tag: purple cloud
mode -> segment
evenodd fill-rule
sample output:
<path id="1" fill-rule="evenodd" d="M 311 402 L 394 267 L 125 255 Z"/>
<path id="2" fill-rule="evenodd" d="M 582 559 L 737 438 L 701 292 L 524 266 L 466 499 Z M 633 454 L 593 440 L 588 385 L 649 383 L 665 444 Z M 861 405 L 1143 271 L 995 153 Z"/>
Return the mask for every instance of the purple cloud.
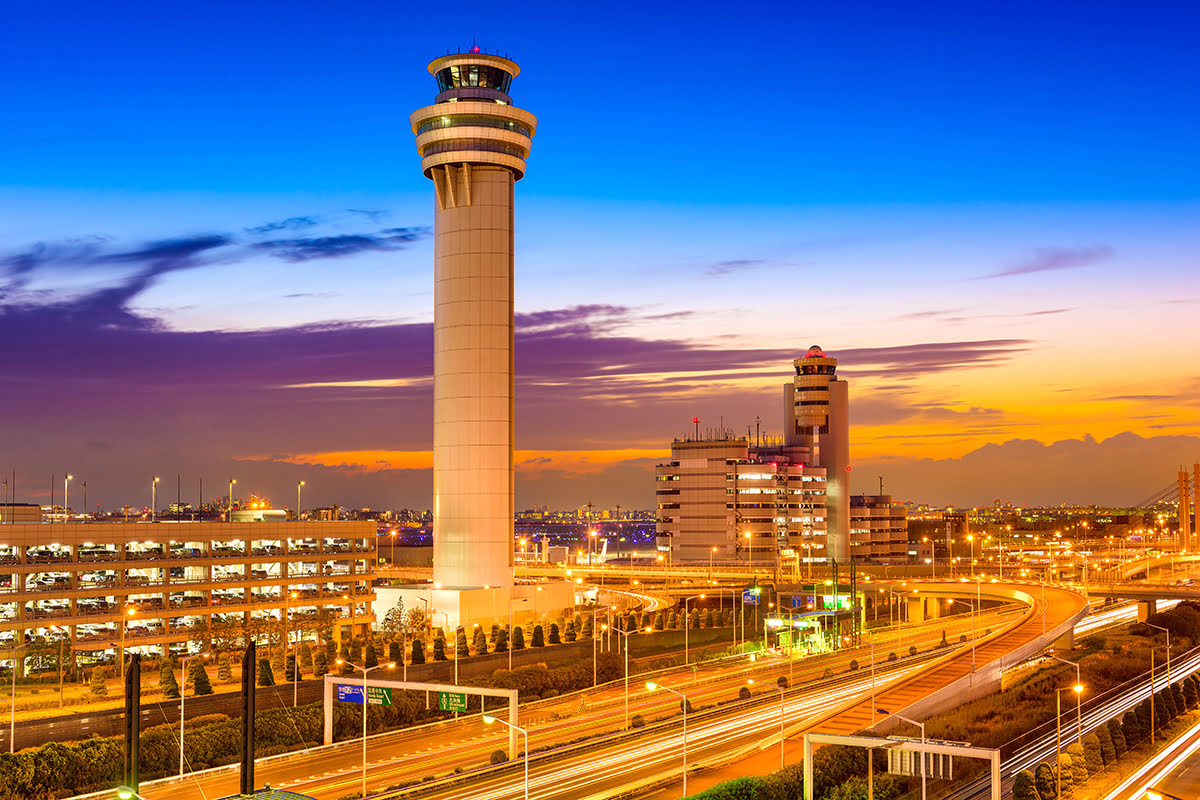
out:
<path id="1" fill-rule="evenodd" d="M 1052 247 L 1039 249 L 1028 259 L 1003 270 L 979 277 L 983 279 L 990 279 L 1091 266 L 1109 260 L 1113 254 L 1113 248 L 1107 245 L 1094 245 L 1080 248 L 1066 248 Z"/>

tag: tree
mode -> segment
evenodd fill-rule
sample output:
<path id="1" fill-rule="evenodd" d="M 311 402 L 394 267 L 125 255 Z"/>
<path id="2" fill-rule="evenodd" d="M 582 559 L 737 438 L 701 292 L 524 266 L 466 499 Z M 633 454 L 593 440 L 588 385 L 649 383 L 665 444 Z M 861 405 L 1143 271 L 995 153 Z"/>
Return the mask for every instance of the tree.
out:
<path id="1" fill-rule="evenodd" d="M 1058 773 L 1060 781 L 1059 786 L 1062 798 L 1072 798 L 1074 795 L 1075 781 L 1075 774 L 1071 756 L 1066 753 L 1061 753 L 1058 759 Z"/>
<path id="2" fill-rule="evenodd" d="M 498 630 L 495 640 L 494 651 L 498 653 L 508 651 L 508 635 L 506 627 L 503 627 Z"/>
<path id="3" fill-rule="evenodd" d="M 1012 800 L 1042 800 L 1037 790 L 1034 773 L 1027 769 L 1019 771 L 1015 777 L 1012 792 Z M 1046 800 L 1053 800 L 1053 798 L 1049 798 Z"/>
<path id="4" fill-rule="evenodd" d="M 445 648 L 445 640 L 441 636 L 434 639 L 433 657 L 435 661 L 446 661 L 447 659 Z"/>
<path id="5" fill-rule="evenodd" d="M 700 610 L 696 608 L 692 608 L 688 615 L 687 625 L 691 629 L 698 629 L 700 626 Z"/>
<path id="6" fill-rule="evenodd" d="M 228 653 L 222 652 L 218 657 L 218 679 L 224 681 L 232 681 L 232 664 Z"/>
<path id="7" fill-rule="evenodd" d="M 170 699 L 176 699 L 180 697 L 180 688 L 174 674 L 174 671 L 169 661 L 164 661 L 160 669 L 160 687 L 164 697 Z"/>
<path id="8" fill-rule="evenodd" d="M 328 673 L 328 659 L 325 650 L 321 649 L 316 652 L 313 658 L 313 672 L 314 678 L 321 678 Z"/>
<path id="9" fill-rule="evenodd" d="M 424 645 L 421 639 L 414 639 L 412 642 L 412 653 L 411 662 L 413 665 L 426 663 Z"/>
<path id="10" fill-rule="evenodd" d="M 456 632 L 456 658 L 464 658 L 469 656 L 469 652 L 468 643 L 465 630 L 460 626 Z"/>
<path id="11" fill-rule="evenodd" d="M 189 676 L 193 684 L 193 695 L 200 696 L 210 695 L 214 693 L 207 671 L 203 663 L 202 659 L 197 658 L 189 662 Z"/>
<path id="12" fill-rule="evenodd" d="M 475 655 L 485 655 L 488 653 L 487 638 L 484 630 L 480 627 L 475 627 L 474 644 Z"/>
<path id="13" fill-rule="evenodd" d="M 305 641 L 300 645 L 300 664 L 302 668 L 309 669 L 313 668 L 313 653 L 312 648 L 309 642 Z"/>
<path id="14" fill-rule="evenodd" d="M 257 679 L 257 685 L 264 687 L 275 686 L 275 681 L 272 666 L 269 658 L 263 656 L 258 660 Z"/>
<path id="15" fill-rule="evenodd" d="M 1086 762 L 1086 757 L 1084 749 L 1082 745 L 1077 742 L 1070 744 L 1067 748 L 1067 754 L 1071 757 L 1072 772 L 1071 772 L 1073 784 L 1077 787 L 1082 787 L 1090 777 Z"/>
<path id="16" fill-rule="evenodd" d="M 1126 744 L 1126 750 L 1134 748 L 1144 740 L 1145 736 L 1145 732 L 1143 728 L 1138 714 L 1134 710 L 1130 710 L 1123 715 L 1121 725 L 1122 739 Z"/>
<path id="17" fill-rule="evenodd" d="M 512 648 L 514 651 L 521 650 L 525 648 L 524 634 L 522 626 L 516 626 L 513 631 L 513 641 Z"/>
<path id="18" fill-rule="evenodd" d="M 407 628 L 412 636 L 422 635 L 426 628 L 427 623 L 425 613 L 422 608 L 417 607 L 408 610 L 406 614 L 406 620 Z"/>
<path id="19" fill-rule="evenodd" d="M 406 620 L 406 613 L 404 607 L 403 598 L 397 599 L 397 605 L 387 611 L 379 626 L 381 630 L 390 634 L 394 634 L 399 633 L 405 630 Z"/>
<path id="20" fill-rule="evenodd" d="M 1090 733 L 1084 737 L 1083 748 L 1086 766 L 1089 776 L 1093 776 L 1099 773 L 1103 769 L 1105 764 L 1102 752 L 1100 737 L 1097 733 Z"/>
<path id="21" fill-rule="evenodd" d="M 582 618 L 582 624 L 580 630 L 580 637 L 585 640 L 593 637 L 594 633 L 594 620 L 592 615 L 588 614 Z"/>
<path id="22" fill-rule="evenodd" d="M 531 644 L 531 646 L 536 648 L 543 647 L 545 644 L 542 626 L 540 624 L 534 626 Z"/>
<path id="23" fill-rule="evenodd" d="M 404 654 L 400 643 L 394 640 L 388 643 L 388 661 L 393 663 L 400 664 L 404 662 Z"/>
<path id="24" fill-rule="evenodd" d="M 552 623 L 550 627 L 549 637 L 548 640 L 550 644 L 560 644 L 561 640 L 559 631 L 559 627 L 557 623 Z"/>
<path id="25" fill-rule="evenodd" d="M 577 634 L 573 619 L 572 621 L 567 621 L 567 627 L 565 633 L 565 640 L 568 642 L 573 642 L 577 640 Z"/>
<path id="26" fill-rule="evenodd" d="M 285 664 L 285 675 L 287 680 L 294 682 L 300 679 L 297 670 L 297 661 L 294 652 L 289 652 L 286 657 Z"/>
<path id="27" fill-rule="evenodd" d="M 657 611 L 653 620 L 652 626 L 655 631 L 661 631 L 665 629 L 665 625 L 664 616 L 662 611 Z"/>
<path id="28" fill-rule="evenodd" d="M 356 664 L 361 664 L 363 656 L 364 646 L 362 639 L 358 637 L 354 637 L 350 642 L 348 649 L 350 661 Z"/>
<path id="29" fill-rule="evenodd" d="M 1115 753 L 1115 757 L 1119 758 L 1127 752 L 1128 748 L 1124 735 L 1121 722 L 1114 717 L 1107 722 L 1106 727 L 1109 733 Z"/>
<path id="30" fill-rule="evenodd" d="M 286 656 L 286 651 L 282 648 L 277 648 L 272 652 L 271 663 L 273 671 L 281 675 L 285 674 Z"/>
<path id="31" fill-rule="evenodd" d="M 1116 761 L 1116 754 L 1115 747 L 1109 727 L 1106 725 L 1101 725 L 1096 730 L 1096 734 L 1100 748 L 1102 764 L 1106 766 L 1110 765 Z"/>
<path id="32" fill-rule="evenodd" d="M 1195 708 L 1200 702 L 1200 694 L 1197 690 L 1197 684 L 1194 675 L 1190 675 L 1183 683 L 1183 688 L 1186 704 L 1188 708 Z"/>
<path id="33" fill-rule="evenodd" d="M 1057 783 L 1055 770 L 1048 763 L 1042 762 L 1036 767 L 1034 772 L 1035 776 L 1035 783 L 1038 794 L 1044 800 L 1051 800 L 1057 797 Z"/>
<path id="34" fill-rule="evenodd" d="M 363 666 L 367 668 L 372 668 L 378 666 L 379 662 L 378 655 L 374 641 L 367 643 L 364 652 L 364 659 Z"/>

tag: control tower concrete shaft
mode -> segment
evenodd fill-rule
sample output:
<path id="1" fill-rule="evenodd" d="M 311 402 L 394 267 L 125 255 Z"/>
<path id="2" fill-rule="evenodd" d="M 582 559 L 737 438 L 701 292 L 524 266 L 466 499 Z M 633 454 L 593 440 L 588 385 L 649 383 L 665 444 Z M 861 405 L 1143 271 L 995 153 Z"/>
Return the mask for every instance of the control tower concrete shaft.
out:
<path id="1" fill-rule="evenodd" d="M 427 66 L 440 90 L 433 105 L 415 111 L 410 118 L 424 174 L 433 181 L 435 197 L 433 510 L 434 580 L 446 588 L 505 587 L 513 584 L 514 294 L 513 200 L 515 182 L 523 177 L 537 119 L 513 105 L 507 91 L 520 69 L 510 60 L 471 48 L 471 52 L 440 57 Z"/>

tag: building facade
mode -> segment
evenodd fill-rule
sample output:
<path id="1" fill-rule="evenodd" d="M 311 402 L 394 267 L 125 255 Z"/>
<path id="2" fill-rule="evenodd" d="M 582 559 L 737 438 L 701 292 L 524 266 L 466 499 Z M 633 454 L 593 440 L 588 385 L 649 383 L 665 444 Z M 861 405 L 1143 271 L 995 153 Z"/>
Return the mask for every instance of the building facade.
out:
<path id="1" fill-rule="evenodd" d="M 858 561 L 871 561 L 889 563 L 901 563 L 910 559 L 906 508 L 893 502 L 891 495 L 852 495 L 849 499 L 850 531 L 850 554 Z"/>
<path id="2" fill-rule="evenodd" d="M 14 524 L 0 526 L 0 659 L 13 659 L 13 650 L 38 639 L 63 640 L 82 661 L 112 661 L 121 644 L 134 652 L 163 653 L 195 650 L 202 638 L 223 630 L 253 631 L 269 621 L 286 619 L 290 630 L 314 630 L 322 619 L 336 638 L 365 632 L 373 620 L 376 526 L 368 522 L 267 522 L 244 523 L 190 522 L 168 523 Z"/>
<path id="3" fill-rule="evenodd" d="M 824 561 L 827 547 L 825 503 L 825 471 L 805 464 L 806 451 L 759 453 L 743 438 L 708 440 L 677 440 L 672 443 L 671 461 L 656 467 L 656 497 L 659 517 L 657 528 L 660 546 L 669 547 L 672 559 L 702 561 L 707 559 L 753 561 L 756 557 L 771 563 L 779 557 Z"/>

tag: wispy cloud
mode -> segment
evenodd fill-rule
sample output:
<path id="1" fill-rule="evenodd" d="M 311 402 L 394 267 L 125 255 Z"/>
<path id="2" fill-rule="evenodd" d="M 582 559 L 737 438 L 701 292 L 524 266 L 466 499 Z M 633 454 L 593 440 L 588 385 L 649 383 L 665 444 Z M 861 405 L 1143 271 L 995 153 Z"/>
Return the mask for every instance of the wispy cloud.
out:
<path id="1" fill-rule="evenodd" d="M 1030 257 L 1011 266 L 996 272 L 981 276 L 980 279 L 991 279 L 1092 266 L 1110 259 L 1114 252 L 1111 246 L 1101 244 L 1075 248 L 1052 247 L 1039 249 Z"/>
<path id="2" fill-rule="evenodd" d="M 370 251 L 387 251 L 399 249 L 427 237 L 431 231 L 426 227 L 386 229 L 374 234 L 353 234 L 273 240 L 255 243 L 251 246 L 282 260 L 295 263 L 318 259 L 347 257 Z"/>
<path id="3" fill-rule="evenodd" d="M 736 259 L 722 261 L 709 265 L 704 271 L 706 276 L 711 277 L 720 277 L 747 270 L 760 268 L 769 263 L 764 259 Z"/>

